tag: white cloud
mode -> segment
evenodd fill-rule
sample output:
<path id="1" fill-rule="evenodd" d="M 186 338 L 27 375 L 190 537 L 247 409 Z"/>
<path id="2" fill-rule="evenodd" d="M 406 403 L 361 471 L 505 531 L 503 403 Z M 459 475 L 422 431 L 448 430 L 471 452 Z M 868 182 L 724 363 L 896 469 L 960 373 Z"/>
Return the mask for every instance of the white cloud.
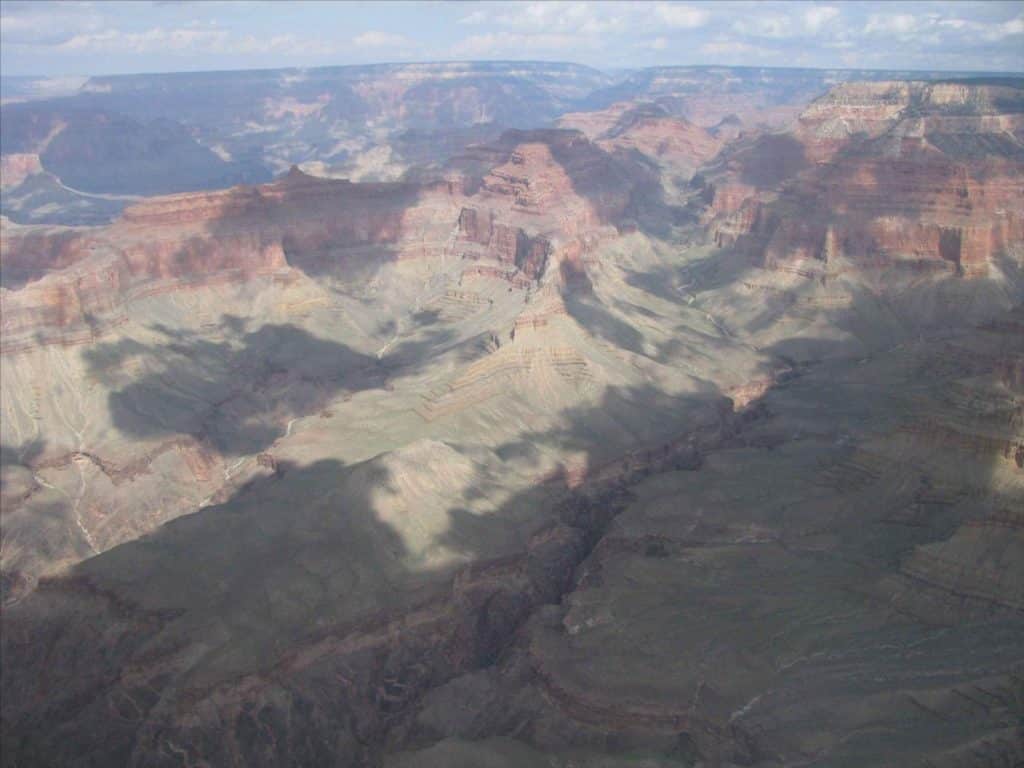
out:
<path id="1" fill-rule="evenodd" d="M 62 50 L 67 51 L 101 52 L 114 53 L 121 52 L 144 53 L 166 50 L 173 51 L 212 49 L 222 49 L 228 39 L 228 32 L 221 30 L 210 30 L 186 28 L 170 29 L 155 27 L 145 31 L 136 33 L 123 33 L 115 29 L 108 29 L 92 33 L 77 34 L 57 47 Z"/>
<path id="2" fill-rule="evenodd" d="M 748 54 L 761 52 L 763 49 L 740 41 L 730 40 L 709 41 L 700 47 L 700 52 L 707 55 L 714 55 Z"/>
<path id="3" fill-rule="evenodd" d="M 514 57 L 523 52 L 565 52 L 580 48 L 593 47 L 594 42 L 569 34 L 551 33 L 529 34 L 505 32 L 496 32 L 470 36 L 451 48 L 452 55 L 459 57 L 478 57 L 507 56 Z"/>
<path id="4" fill-rule="evenodd" d="M 609 11 L 617 10 L 620 6 L 610 3 L 568 2 L 535 2 L 527 4 L 513 3 L 500 6 L 502 12 L 489 16 L 479 11 L 461 19 L 460 23 L 480 23 L 488 21 L 495 25 L 514 29 L 531 30 L 541 33 L 573 33 L 583 35 L 600 34 L 622 26 L 623 20 L 619 15 L 609 15 Z"/>
<path id="5" fill-rule="evenodd" d="M 4 65 L 12 71 L 79 72 L 98 66 L 117 69 L 179 68 L 160 60 L 165 53 L 193 66 L 215 67 L 232 63 L 232 56 L 269 66 L 321 59 L 342 63 L 383 60 L 414 51 L 417 58 L 538 58 L 577 61 L 599 67 L 635 66 L 653 59 L 683 63 L 709 62 L 795 64 L 803 57 L 813 66 L 838 66 L 844 53 L 861 64 L 882 67 L 1024 69 L 1024 15 L 1021 3 L 885 3 L 872 0 L 852 5 L 833 0 L 793 2 L 714 4 L 700 0 L 655 0 L 642 4 L 622 0 L 504 1 L 438 5 L 428 12 L 413 3 L 400 15 L 381 13 L 368 31 L 340 4 L 321 14 L 308 11 L 319 3 L 299 4 L 294 19 L 282 17 L 272 33 L 263 33 L 261 14 L 231 14 L 223 9 L 238 6 L 216 0 L 136 3 L 0 2 L 0 27 Z M 443 33 L 432 23 L 416 24 L 436 12 L 448 19 Z"/>
<path id="6" fill-rule="evenodd" d="M 502 57 L 519 58 L 522 52 L 554 54 L 560 58 L 571 59 L 575 51 L 594 50 L 604 47 L 608 35 L 630 31 L 626 16 L 637 11 L 640 7 L 608 2 L 533 2 L 529 3 L 494 3 L 489 5 L 487 11 L 475 11 L 459 20 L 460 24 L 470 25 L 488 23 L 494 30 L 474 35 L 457 42 L 450 50 L 450 55 L 458 57 Z"/>
<path id="7" fill-rule="evenodd" d="M 840 10 L 833 6 L 812 6 L 804 11 L 803 16 L 804 27 L 811 33 L 815 33 L 824 26 L 836 18 L 840 15 Z"/>
<path id="8" fill-rule="evenodd" d="M 782 39 L 800 36 L 806 34 L 816 34 L 840 15 L 839 9 L 832 6 L 811 5 L 798 15 L 786 15 L 768 14 L 764 15 L 750 14 L 737 19 L 733 25 L 733 30 L 741 35 L 774 39 Z"/>
<path id="9" fill-rule="evenodd" d="M 468 15 L 459 19 L 457 23 L 467 25 L 477 25 L 485 23 L 490 19 L 487 13 L 481 10 L 476 10 Z"/>
<path id="10" fill-rule="evenodd" d="M 1014 19 L 1008 21 L 1000 25 L 1001 31 L 1005 36 L 1024 34 L 1024 16 L 1019 16 Z"/>
<path id="11" fill-rule="evenodd" d="M 60 4 L 52 3 L 42 13 L 30 6 L 31 13 L 13 14 L 8 10 L 18 6 L 2 6 L 4 12 L 0 17 L 0 38 L 5 44 L 52 46 L 65 42 L 78 33 L 95 31 L 102 27 L 101 18 L 85 6 L 70 4 Z"/>
<path id="12" fill-rule="evenodd" d="M 290 34 L 278 35 L 267 38 L 250 35 L 238 36 L 219 28 L 189 26 L 177 28 L 156 27 L 140 32 L 122 32 L 112 29 L 76 35 L 55 47 L 61 51 L 73 52 L 126 54 L 163 53 L 187 54 L 192 53 L 247 54 L 328 55 L 336 53 L 339 47 L 321 40 L 300 37 Z"/>
<path id="13" fill-rule="evenodd" d="M 1024 16 L 1019 16 L 1013 19 L 1000 23 L 986 23 L 960 19 L 944 19 L 937 22 L 938 26 L 947 30 L 953 30 L 957 32 L 967 33 L 978 36 L 987 41 L 998 41 L 1011 36 L 1024 34 Z"/>
<path id="14" fill-rule="evenodd" d="M 367 31 L 352 38 L 352 42 L 356 47 L 365 48 L 390 47 L 397 47 L 409 44 L 411 41 L 403 35 L 390 33 L 379 31 Z"/>
<path id="15" fill-rule="evenodd" d="M 793 36 L 796 32 L 790 18 L 786 16 L 760 16 L 754 15 L 738 19 L 733 25 L 734 30 L 743 35 L 768 38 L 784 38 Z"/>
<path id="16" fill-rule="evenodd" d="M 692 6 L 681 4 L 658 3 L 655 7 L 655 14 L 660 21 L 668 26 L 680 29 L 693 29 L 703 26 L 708 22 L 710 15 L 706 10 Z"/>
<path id="17" fill-rule="evenodd" d="M 910 35 L 919 27 L 915 16 L 908 14 L 871 14 L 864 28 L 866 34 L 874 34 L 891 35 L 899 37 L 905 37 Z"/>
<path id="18" fill-rule="evenodd" d="M 987 22 L 956 18 L 943 18 L 937 14 L 920 15 L 900 14 L 871 14 L 864 28 L 864 34 L 893 37 L 902 42 L 937 46 L 963 43 L 996 42 L 1012 36 L 1024 34 L 1024 15 L 1001 22 Z"/>

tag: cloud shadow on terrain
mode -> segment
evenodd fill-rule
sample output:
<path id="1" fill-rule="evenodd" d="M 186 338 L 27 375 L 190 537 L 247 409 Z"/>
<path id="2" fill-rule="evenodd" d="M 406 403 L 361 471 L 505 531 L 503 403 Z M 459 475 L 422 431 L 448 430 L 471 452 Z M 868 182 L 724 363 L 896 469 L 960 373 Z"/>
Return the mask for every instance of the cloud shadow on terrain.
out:
<path id="1" fill-rule="evenodd" d="M 378 755 L 390 732 L 405 735 L 407 747 L 423 746 L 446 736 L 411 723 L 425 694 L 474 669 L 499 668 L 515 651 L 517 632 L 542 603 L 558 603 L 572 586 L 575 570 L 629 499 L 629 486 L 650 472 L 699 469 L 705 450 L 758 446 L 745 436 L 747 417 L 732 414 L 721 394 L 710 385 L 705 393 L 674 398 L 653 387 L 610 390 L 595 404 L 565 410 L 559 427 L 521 435 L 495 450 L 502 460 L 535 456 L 539 447 L 578 452 L 592 486 L 575 492 L 572 468 L 518 494 L 486 517 L 470 511 L 475 491 L 448 510 L 449 528 L 435 541 L 475 561 L 472 566 L 424 570 L 411 561 L 403 535 L 377 516 L 373 494 L 395 482 L 385 462 L 375 459 L 348 467 L 331 460 L 304 466 L 280 463 L 275 474 L 252 481 L 226 503 L 171 522 L 150 535 L 86 561 L 18 607 L 19 637 L 32 637 L 31 643 L 4 639 L 13 672 L 4 675 L 6 690 L 60 690 L 45 710 L 8 718 L 11 749 L 47 757 L 85 754 L 123 764 L 133 754 L 170 755 L 170 745 L 186 750 L 189 758 L 220 762 L 239 759 L 248 765 L 355 763 Z M 80 585 L 86 600 L 102 617 L 108 590 L 116 593 L 131 618 L 117 627 L 116 655 L 104 654 L 105 644 L 77 642 L 67 626 L 45 614 L 48 593 L 61 585 Z M 617 458 L 607 454 L 620 419 L 640 419 L 645 410 L 650 443 Z M 216 708 L 219 732 L 189 727 L 166 715 L 188 700 Z M 527 553 L 519 558 L 495 558 L 487 541 L 517 532 L 530 520 L 537 521 Z M 474 739 L 502 733 L 496 710 L 513 706 L 499 696 L 469 732 Z M 428 605 L 456 605 L 438 624 L 387 624 Z M 754 426 L 772 423 L 772 399 L 778 388 L 747 405 Z M 631 738 L 661 746 L 665 738 L 628 731 L 621 742 L 605 742 L 602 752 L 628 749 Z M 646 550 L 663 566 L 677 562 L 676 541 Z M 202 348 L 201 360 L 216 356 L 244 361 L 242 352 L 215 345 Z M 714 715 L 700 710 L 674 737 L 714 721 Z M 523 684 L 531 701 L 542 701 L 543 682 L 529 676 Z M 123 668 L 155 671 L 132 684 L 120 677 Z M 110 729 L 111 706 L 132 714 Z M 272 687 L 273 695 L 245 692 L 253 681 Z M 267 351 L 250 333 L 240 350 Z M 538 724 L 528 721 L 516 734 L 528 741 Z M 929 528 L 910 529 L 917 542 L 937 533 Z M 540 709 L 537 718 L 553 717 L 553 709 Z M 697 424 L 708 427 L 704 435 L 693 435 Z M 677 433 L 665 415 L 675 414 Z M 176 669 L 170 678 L 155 670 Z"/>
<path id="2" fill-rule="evenodd" d="M 775 188 L 784 181 L 793 177 L 810 166 L 803 144 L 791 136 L 784 134 L 771 133 L 759 136 L 748 150 L 739 154 L 734 161 L 740 164 L 740 180 L 744 183 L 763 189 Z"/>
<path id="3" fill-rule="evenodd" d="M 240 758 L 246 765 L 351 764 L 375 755 L 389 727 L 416 705 L 422 693 L 468 671 L 498 663 L 519 625 L 541 604 L 558 601 L 596 532 L 580 531 L 516 555 L 524 538 L 559 526 L 559 515 L 540 513 L 573 496 L 558 481 L 525 490 L 484 516 L 457 504 L 448 509 L 448 529 L 432 543 L 460 556 L 449 566 L 422 566 L 405 541 L 415 523 L 402 532 L 380 518 L 376 495 L 396 488 L 386 453 L 353 466 L 329 459 L 302 466 L 285 461 L 243 486 L 227 502 L 172 520 L 152 533 L 73 566 L 68 574 L 43 583 L 29 602 L 18 605 L 18 631 L 3 638 L 12 672 L 4 676 L 6 691 L 48 688 L 52 693 L 45 710 L 26 722 L 13 713 L 5 721 L 8 748 L 21 757 L 57 762 L 84 755 L 96 761 L 127 765 L 137 754 L 172 758 L 171 745 L 180 745 L 191 758 L 222 762 Z M 593 450 L 595 434 L 617 428 L 605 411 L 628 400 L 638 408 L 688 401 L 643 389 L 610 392 L 600 405 L 569 410 L 565 427 L 546 434 L 525 435 L 502 454 L 537 444 Z M 231 740 L 185 726 L 167 714 L 187 701 L 202 701 L 258 678 L 276 680 L 273 702 L 257 700 L 240 691 L 239 705 L 214 704 Z M 49 597 L 68 589 L 79 593 L 77 613 L 108 624 L 107 610 L 118 612 L 102 643 L 81 642 L 45 608 Z M 569 506 L 563 526 L 601 525 L 608 520 L 597 509 Z M 390 627 L 415 610 L 435 610 L 440 611 L 437 625 Z M 122 670 L 152 665 L 175 671 L 126 681 Z M 235 360 L 241 355 L 214 345 L 200 353 Z M 366 637 L 366 650 L 339 647 L 355 637 Z M 110 707 L 121 714 L 111 728 Z M 369 641 L 378 632 L 385 641 Z"/>
<path id="4" fill-rule="evenodd" d="M 349 467 L 330 460 L 302 466 L 281 462 L 273 475 L 253 480 L 226 503 L 173 521 L 149 536 L 79 564 L 18 608 L 15 633 L 5 636 L 5 702 L 36 702 L 40 689 L 53 697 L 5 717 L 7 744 L 27 759 L 87 757 L 97 763 L 126 764 L 142 756 L 258 766 L 352 764 L 379 758 L 384 744 L 420 747 L 450 734 L 410 724 L 425 694 L 474 669 L 498 670 L 518 650 L 533 651 L 519 631 L 542 604 L 561 604 L 569 590 L 601 587 L 601 568 L 577 569 L 627 502 L 631 484 L 650 472 L 699 469 L 707 452 L 736 448 L 772 452 L 779 446 L 755 431 L 773 420 L 778 396 L 807 401 L 808 414 L 822 416 L 811 394 L 824 392 L 836 402 L 866 396 L 855 387 L 835 393 L 827 386 L 843 374 L 814 368 L 755 397 L 739 415 L 712 383 L 693 395 L 671 396 L 653 385 L 610 389 L 595 403 L 563 410 L 553 428 L 525 432 L 494 450 L 501 461 L 528 461 L 544 448 L 577 453 L 579 463 L 518 494 L 485 517 L 467 509 L 491 480 L 483 474 L 448 511 L 449 528 L 434 541 L 476 561 L 466 567 L 420 568 L 400 532 L 380 519 L 373 494 L 397 485 L 384 456 Z M 214 343 L 164 328 L 166 342 L 151 348 L 131 341 L 111 344 L 95 362 L 99 371 L 141 355 L 157 371 L 115 393 L 127 427 L 140 418 L 147 434 L 190 433 L 197 419 L 213 421 L 212 441 L 227 450 L 251 452 L 276 433 L 260 415 L 272 409 L 282 417 L 316 407 L 319 394 L 375 384 L 382 374 L 375 360 L 289 326 L 267 326 L 252 334 L 235 327 L 235 342 Z M 718 680 L 701 680 L 686 716 L 657 732 L 614 720 L 630 703 L 616 701 L 605 713 L 552 688 L 534 665 L 513 681 L 525 695 L 512 699 L 494 695 L 488 713 L 465 729 L 474 739 L 499 734 L 556 746 L 584 732 L 602 752 L 628 752 L 633 738 L 673 749 L 707 723 L 742 744 L 747 763 L 759 758 L 754 737 L 733 724 L 728 707 L 718 712 Z M 857 536 L 889 511 L 868 506 L 849 509 L 838 534 L 817 517 L 796 531 L 783 556 L 846 566 L 844 535 Z M 712 518 L 685 539 L 638 543 L 637 577 L 653 567 L 684 569 L 714 550 L 729 527 Z M 715 606 L 737 621 L 717 639 L 725 649 L 740 648 L 761 629 L 756 616 L 743 616 L 746 594 L 721 596 Z M 818 358 L 850 355 L 846 341 L 828 338 L 795 339 L 783 333 L 763 350 L 771 358 L 789 357 L 795 342 Z M 581 317 L 587 328 L 621 346 L 638 345 L 638 332 L 592 312 Z M 719 549 L 748 548 L 753 575 L 762 576 L 757 553 L 775 545 L 754 525 Z M 876 310 L 865 294 L 854 293 L 854 307 L 820 310 L 835 323 L 857 333 L 856 318 Z M 834 675 L 846 675 L 867 644 L 832 658 L 813 645 L 811 656 Z M 719 288 L 740 281 L 755 267 L 739 260 L 709 276 Z M 537 722 L 563 715 L 559 703 L 580 716 L 579 731 L 544 730 Z M 843 424 L 830 422 L 808 438 L 789 428 L 782 442 L 812 439 L 829 448 Z M 742 655 L 743 667 L 761 666 L 775 676 L 802 675 L 804 657 L 776 668 Z M 942 525 L 907 526 L 904 542 L 924 543 L 948 531 Z M 495 557 L 490 540 L 514 534 L 530 542 L 512 541 L 518 554 Z M 653 292 L 663 290 L 662 274 L 637 273 L 630 284 Z M 909 646 L 888 679 L 902 685 L 904 664 L 930 650 Z M 547 626 L 567 645 L 584 642 L 556 616 Z M 539 702 L 540 712 L 503 730 L 524 701 Z M 750 321 L 755 328 L 774 323 L 791 304 L 782 303 Z M 613 455 L 625 423 L 635 431 L 628 455 Z M 771 583 L 759 581 L 748 587 L 755 598 L 774 599 Z M 824 618 L 820 632 L 826 649 L 832 649 L 834 616 Z M 607 733 L 583 730 L 596 718 L 611 714 Z M 73 606 L 46 603 L 65 588 L 77 599 Z M 167 410 L 155 419 L 137 404 L 160 401 Z M 813 706 L 818 688 L 795 688 Z M 689 289 L 699 298 L 709 287 L 698 279 Z M 854 645 L 870 638 L 870 628 L 858 627 Z M 685 587 L 665 605 L 686 605 Z M 828 535 L 834 535 L 842 557 L 830 554 Z M 209 720 L 176 718 L 184 708 Z M 407 347 L 410 363 L 428 350 Z M 432 625 L 428 608 L 438 606 L 439 618 Z M 296 378 L 279 369 L 298 364 Z M 870 416 L 877 403 L 858 403 Z M 417 508 L 404 511 L 414 523 Z"/>
<path id="5" fill-rule="evenodd" d="M 107 400 L 114 426 L 123 433 L 140 439 L 187 434 L 227 455 L 245 455 L 263 450 L 284 434 L 286 420 L 314 412 L 339 393 L 382 387 L 386 378 L 377 359 L 358 352 L 341 343 L 321 339 L 291 324 L 267 324 L 252 332 L 236 332 L 223 341 L 209 341 L 189 331 L 177 331 L 157 326 L 152 329 L 167 340 L 152 346 L 130 339 L 96 344 L 83 353 L 91 375 L 113 388 Z M 119 371 L 124 366 L 145 371 L 135 380 Z"/>
<path id="6" fill-rule="evenodd" d="M 46 450 L 47 441 L 37 438 L 18 445 L 0 444 L 0 605 L 6 607 L 20 601 L 34 587 L 34 575 L 30 572 L 37 559 L 59 562 L 70 557 L 78 559 L 90 556 L 93 552 L 74 525 L 71 500 L 59 494 L 54 501 L 54 488 L 41 485 L 35 471 Z M 38 493 L 52 500 L 45 501 L 36 498 Z"/>
<path id="7" fill-rule="evenodd" d="M 273 474 L 255 479 L 238 490 L 226 503 L 175 519 L 146 536 L 74 566 L 68 574 L 39 586 L 37 600 L 59 585 L 80 591 L 78 602 L 95 610 L 108 638 L 116 638 L 116 655 L 105 652 L 103 643 L 89 643 L 75 651 L 75 639 L 62 635 L 44 614 L 33 614 L 32 602 L 18 606 L 22 619 L 35 629 L 26 644 L 21 634 L 4 634 L 5 685 L 47 686 L 69 674 L 52 696 L 52 707 L 40 722 L 49 722 L 56 740 L 40 739 L 31 723 L 5 721 L 5 750 L 37 765 L 85 758 L 104 764 L 129 765 L 138 749 L 152 762 L 174 758 L 169 744 L 180 740 L 189 755 L 228 759 L 234 748 L 247 765 L 325 765 L 339 760 L 338 749 L 356 754 L 360 745 L 344 724 L 361 709 L 350 704 L 346 687 L 335 684 L 331 702 L 319 701 L 287 682 L 281 691 L 287 706 L 319 714 L 291 721 L 297 731 L 281 734 L 280 709 L 245 705 L 231 723 L 241 737 L 233 744 L 198 733 L 173 733 L 174 727 L 157 713 L 165 704 L 205 693 L 244 674 L 282 673 L 290 666 L 284 655 L 298 645 L 314 643 L 323 628 L 347 627 L 356 616 L 374 623 L 373 614 L 386 615 L 389 602 L 408 608 L 418 597 L 393 591 L 406 571 L 403 539 L 374 515 L 370 493 L 389 484 L 388 473 L 372 466 L 349 468 L 334 459 L 301 467 L 281 461 Z M 158 659 L 174 665 L 178 671 L 146 680 L 140 689 L 123 678 L 124 666 Z M 122 592 L 118 620 L 107 616 L 106 589 Z M 41 664 L 38 679 L 22 678 L 36 662 Z M 72 721 L 93 723 L 86 732 L 77 732 Z M 63 658 L 60 670 L 45 660 Z M 323 715 L 331 715 L 330 730 L 324 729 Z"/>
<path id="8" fill-rule="evenodd" d="M 20 465 L 30 469 L 35 460 L 39 458 L 46 450 L 46 441 L 41 438 L 35 438 L 18 445 L 0 444 L 0 467 Z"/>

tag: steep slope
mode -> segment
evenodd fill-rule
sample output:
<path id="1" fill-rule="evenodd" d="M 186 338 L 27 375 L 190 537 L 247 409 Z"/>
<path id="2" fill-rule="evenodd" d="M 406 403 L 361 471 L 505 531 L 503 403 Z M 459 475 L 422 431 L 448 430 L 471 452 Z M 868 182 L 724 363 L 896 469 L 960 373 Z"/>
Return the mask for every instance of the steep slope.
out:
<path id="1" fill-rule="evenodd" d="M 1023 235 L 1019 204 L 1024 147 L 1021 138 L 1024 91 L 1019 83 L 994 86 L 968 86 L 956 83 L 876 83 L 844 86 L 810 106 L 790 132 L 765 135 L 736 150 L 708 174 L 713 224 L 718 242 L 737 242 L 765 266 L 823 280 L 901 262 L 913 271 L 944 270 L 966 276 L 985 274 L 1017 246 Z"/>
<path id="2" fill-rule="evenodd" d="M 351 423 L 352 455 L 361 460 L 429 430 L 475 436 L 487 430 L 494 399 L 511 402 L 510 430 L 523 418 L 513 392 L 527 404 L 536 386 L 547 392 L 549 415 L 591 393 L 593 378 L 619 380 L 588 361 L 594 354 L 573 313 L 583 303 L 565 298 L 588 288 L 587 258 L 617 233 L 614 222 L 627 218 L 635 187 L 648 183 L 648 169 L 618 161 L 574 132 L 513 132 L 482 153 L 505 159 L 483 175 L 424 183 L 362 184 L 313 178 L 296 171 L 271 185 L 153 199 L 131 206 L 117 223 L 101 230 L 4 226 L 3 351 L 5 356 L 3 440 L 9 461 L 26 478 L 6 517 L 4 570 L 28 585 L 39 574 L 138 535 L 169 518 L 228 496 L 247 473 L 262 472 L 261 458 L 303 418 L 324 414 L 323 433 L 361 410 L 391 400 L 401 412 L 376 448 L 360 439 L 362 418 Z M 326 456 L 350 438 L 329 436 Z M 47 370 L 60 384 L 46 389 L 38 383 Z M 375 404 L 349 401 L 361 391 Z M 60 510 L 42 519 L 41 509 Z"/>
<path id="3" fill-rule="evenodd" d="M 271 174 L 257 164 L 226 160 L 200 143 L 179 123 L 166 119 L 140 122 L 112 112 L 93 109 L 70 109 L 49 103 L 7 105 L 3 109 L 2 154 L 36 154 L 42 167 L 56 175 L 68 187 L 88 193 L 113 193 L 131 195 L 146 195 L 223 187 L 235 184 L 267 181 Z"/>
<path id="4" fill-rule="evenodd" d="M 631 73 L 620 81 L 594 91 L 584 102 L 588 109 L 603 109 L 618 101 L 639 100 L 654 102 L 676 116 L 681 116 L 700 126 L 710 128 L 729 118 L 736 118 L 753 128 L 759 125 L 779 127 L 794 118 L 807 103 L 835 86 L 846 82 L 903 81 L 914 79 L 946 79 L 958 73 L 940 72 L 793 68 L 704 66 L 667 66 L 645 68 Z M 980 77 L 979 73 L 960 73 L 965 77 Z"/>
<path id="5" fill-rule="evenodd" d="M 395 181 L 424 167 L 436 168 L 470 144 L 495 140 L 508 128 L 530 129 L 549 126 L 571 109 L 603 110 L 618 102 L 650 103 L 715 133 L 718 140 L 732 139 L 742 130 L 782 125 L 833 84 L 849 80 L 883 80 L 906 77 L 906 73 L 703 67 L 652 68 L 634 72 L 623 79 L 573 64 L 540 62 L 438 62 L 430 63 L 251 71 L 154 74 L 90 78 L 74 91 L 54 98 L 14 99 L 3 106 L 0 125 L 1 154 L 37 154 L 56 185 L 36 180 L 21 188 L 5 182 L 1 198 L 3 214 L 22 223 L 93 224 L 111 220 L 112 214 L 96 195 L 154 194 L 259 182 L 299 165 L 306 173 L 358 181 Z M 649 129 L 639 148 L 667 139 L 686 155 L 705 141 L 691 129 L 666 125 Z"/>
<path id="6" fill-rule="evenodd" d="M 102 231 L 10 228 L 4 256 L 21 270 L 2 296 L 14 346 L 5 347 L 3 729 L 5 763 L 165 765 L 637 765 L 1012 765 L 1020 759 L 1022 568 L 1024 287 L 1019 238 L 995 243 L 982 269 L 948 267 L 925 235 L 931 226 L 989 227 L 1010 205 L 1023 171 L 983 126 L 1014 125 L 1013 95 L 984 86 L 840 86 L 789 132 L 748 134 L 718 153 L 686 189 L 665 178 L 679 172 L 645 154 L 643 132 L 629 150 L 567 130 L 515 131 L 459 154 L 434 181 L 362 185 L 294 173 L 270 185 L 144 201 Z M 836 168 L 881 168 L 892 152 L 908 192 L 891 206 L 921 253 L 873 254 L 854 247 L 879 227 L 889 189 L 839 183 Z M 819 218 L 850 233 L 814 272 L 801 234 Z M 91 284 L 102 300 L 71 299 L 44 315 L 30 312 L 46 286 L 62 297 Z M 957 133 L 979 139 L 914 139 L 908 110 L 931 111 L 926 135 Z M 976 182 L 960 207 L 957 180 L 932 173 L 953 163 Z M 845 118 L 854 128 L 830 143 Z M 814 208 L 812 189 L 833 201 Z"/>
<path id="7" fill-rule="evenodd" d="M 724 142 L 710 132 L 683 119 L 670 117 L 667 111 L 654 104 L 619 103 L 599 112 L 570 113 L 560 118 L 559 125 L 568 128 L 577 128 L 608 151 L 637 151 L 657 162 L 663 163 L 687 180 L 692 176 L 695 170 L 714 157 L 721 149 Z"/>

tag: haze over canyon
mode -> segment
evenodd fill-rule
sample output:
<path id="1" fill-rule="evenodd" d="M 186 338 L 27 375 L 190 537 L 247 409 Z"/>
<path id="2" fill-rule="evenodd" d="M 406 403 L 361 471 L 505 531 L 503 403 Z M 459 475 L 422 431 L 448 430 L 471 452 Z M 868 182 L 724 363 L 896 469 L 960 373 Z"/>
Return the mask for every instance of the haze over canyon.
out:
<path id="1" fill-rule="evenodd" d="M 487 61 L 92 77 L 64 96 L 45 95 L 28 80 L 5 81 L 1 115 L 0 323 L 2 482 L 2 766 L 372 766 L 376 768 L 772 766 L 1014 767 L 1024 764 L 1024 76 L 1000 73 L 685 66 L 605 72 L 576 64 Z"/>

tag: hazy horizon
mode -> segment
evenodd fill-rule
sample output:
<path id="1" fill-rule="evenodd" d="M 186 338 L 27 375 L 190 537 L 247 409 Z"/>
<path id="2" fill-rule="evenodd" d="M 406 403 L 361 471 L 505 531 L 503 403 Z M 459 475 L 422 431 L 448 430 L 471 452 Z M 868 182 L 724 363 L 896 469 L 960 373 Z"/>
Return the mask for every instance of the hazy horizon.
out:
<path id="1" fill-rule="evenodd" d="M 223 1 L 49 2 L 9 0 L 0 4 L 0 62 L 5 77 L 54 77 L 299 68 L 396 63 L 512 61 L 574 63 L 604 71 L 662 66 L 729 66 L 1015 73 L 1024 71 L 1024 2 L 762 2 L 619 3 L 615 2 L 384 2 L 372 3 Z"/>
<path id="2" fill-rule="evenodd" d="M 188 768 L 755 768 L 861 766 L 1024 766 L 1024 2 L 197 2 L 0 2 L 0 660 L 0 768 Z"/>
<path id="3" fill-rule="evenodd" d="M 717 63 L 667 63 L 647 66 L 603 68 L 567 59 L 483 59 L 461 60 L 448 59 L 392 60 L 352 64 L 333 64 L 329 63 L 307 66 L 294 65 L 201 69 L 179 69 L 147 70 L 113 73 L 92 73 L 78 74 L 67 72 L 50 75 L 31 73 L 10 75 L 0 74 L 1 80 L 51 80 L 78 79 L 84 82 L 92 78 L 107 78 L 158 75 L 236 73 L 246 72 L 295 70 L 300 72 L 327 69 L 418 66 L 423 65 L 462 65 L 473 66 L 485 64 L 504 65 L 514 64 L 529 65 L 573 66 L 596 71 L 607 75 L 624 74 L 650 69 L 735 69 L 795 71 L 876 72 L 934 73 L 943 72 L 954 74 L 964 73 L 1015 77 L 1024 75 L 1024 70 L 928 68 L 898 67 L 860 67 L 796 66 Z"/>

